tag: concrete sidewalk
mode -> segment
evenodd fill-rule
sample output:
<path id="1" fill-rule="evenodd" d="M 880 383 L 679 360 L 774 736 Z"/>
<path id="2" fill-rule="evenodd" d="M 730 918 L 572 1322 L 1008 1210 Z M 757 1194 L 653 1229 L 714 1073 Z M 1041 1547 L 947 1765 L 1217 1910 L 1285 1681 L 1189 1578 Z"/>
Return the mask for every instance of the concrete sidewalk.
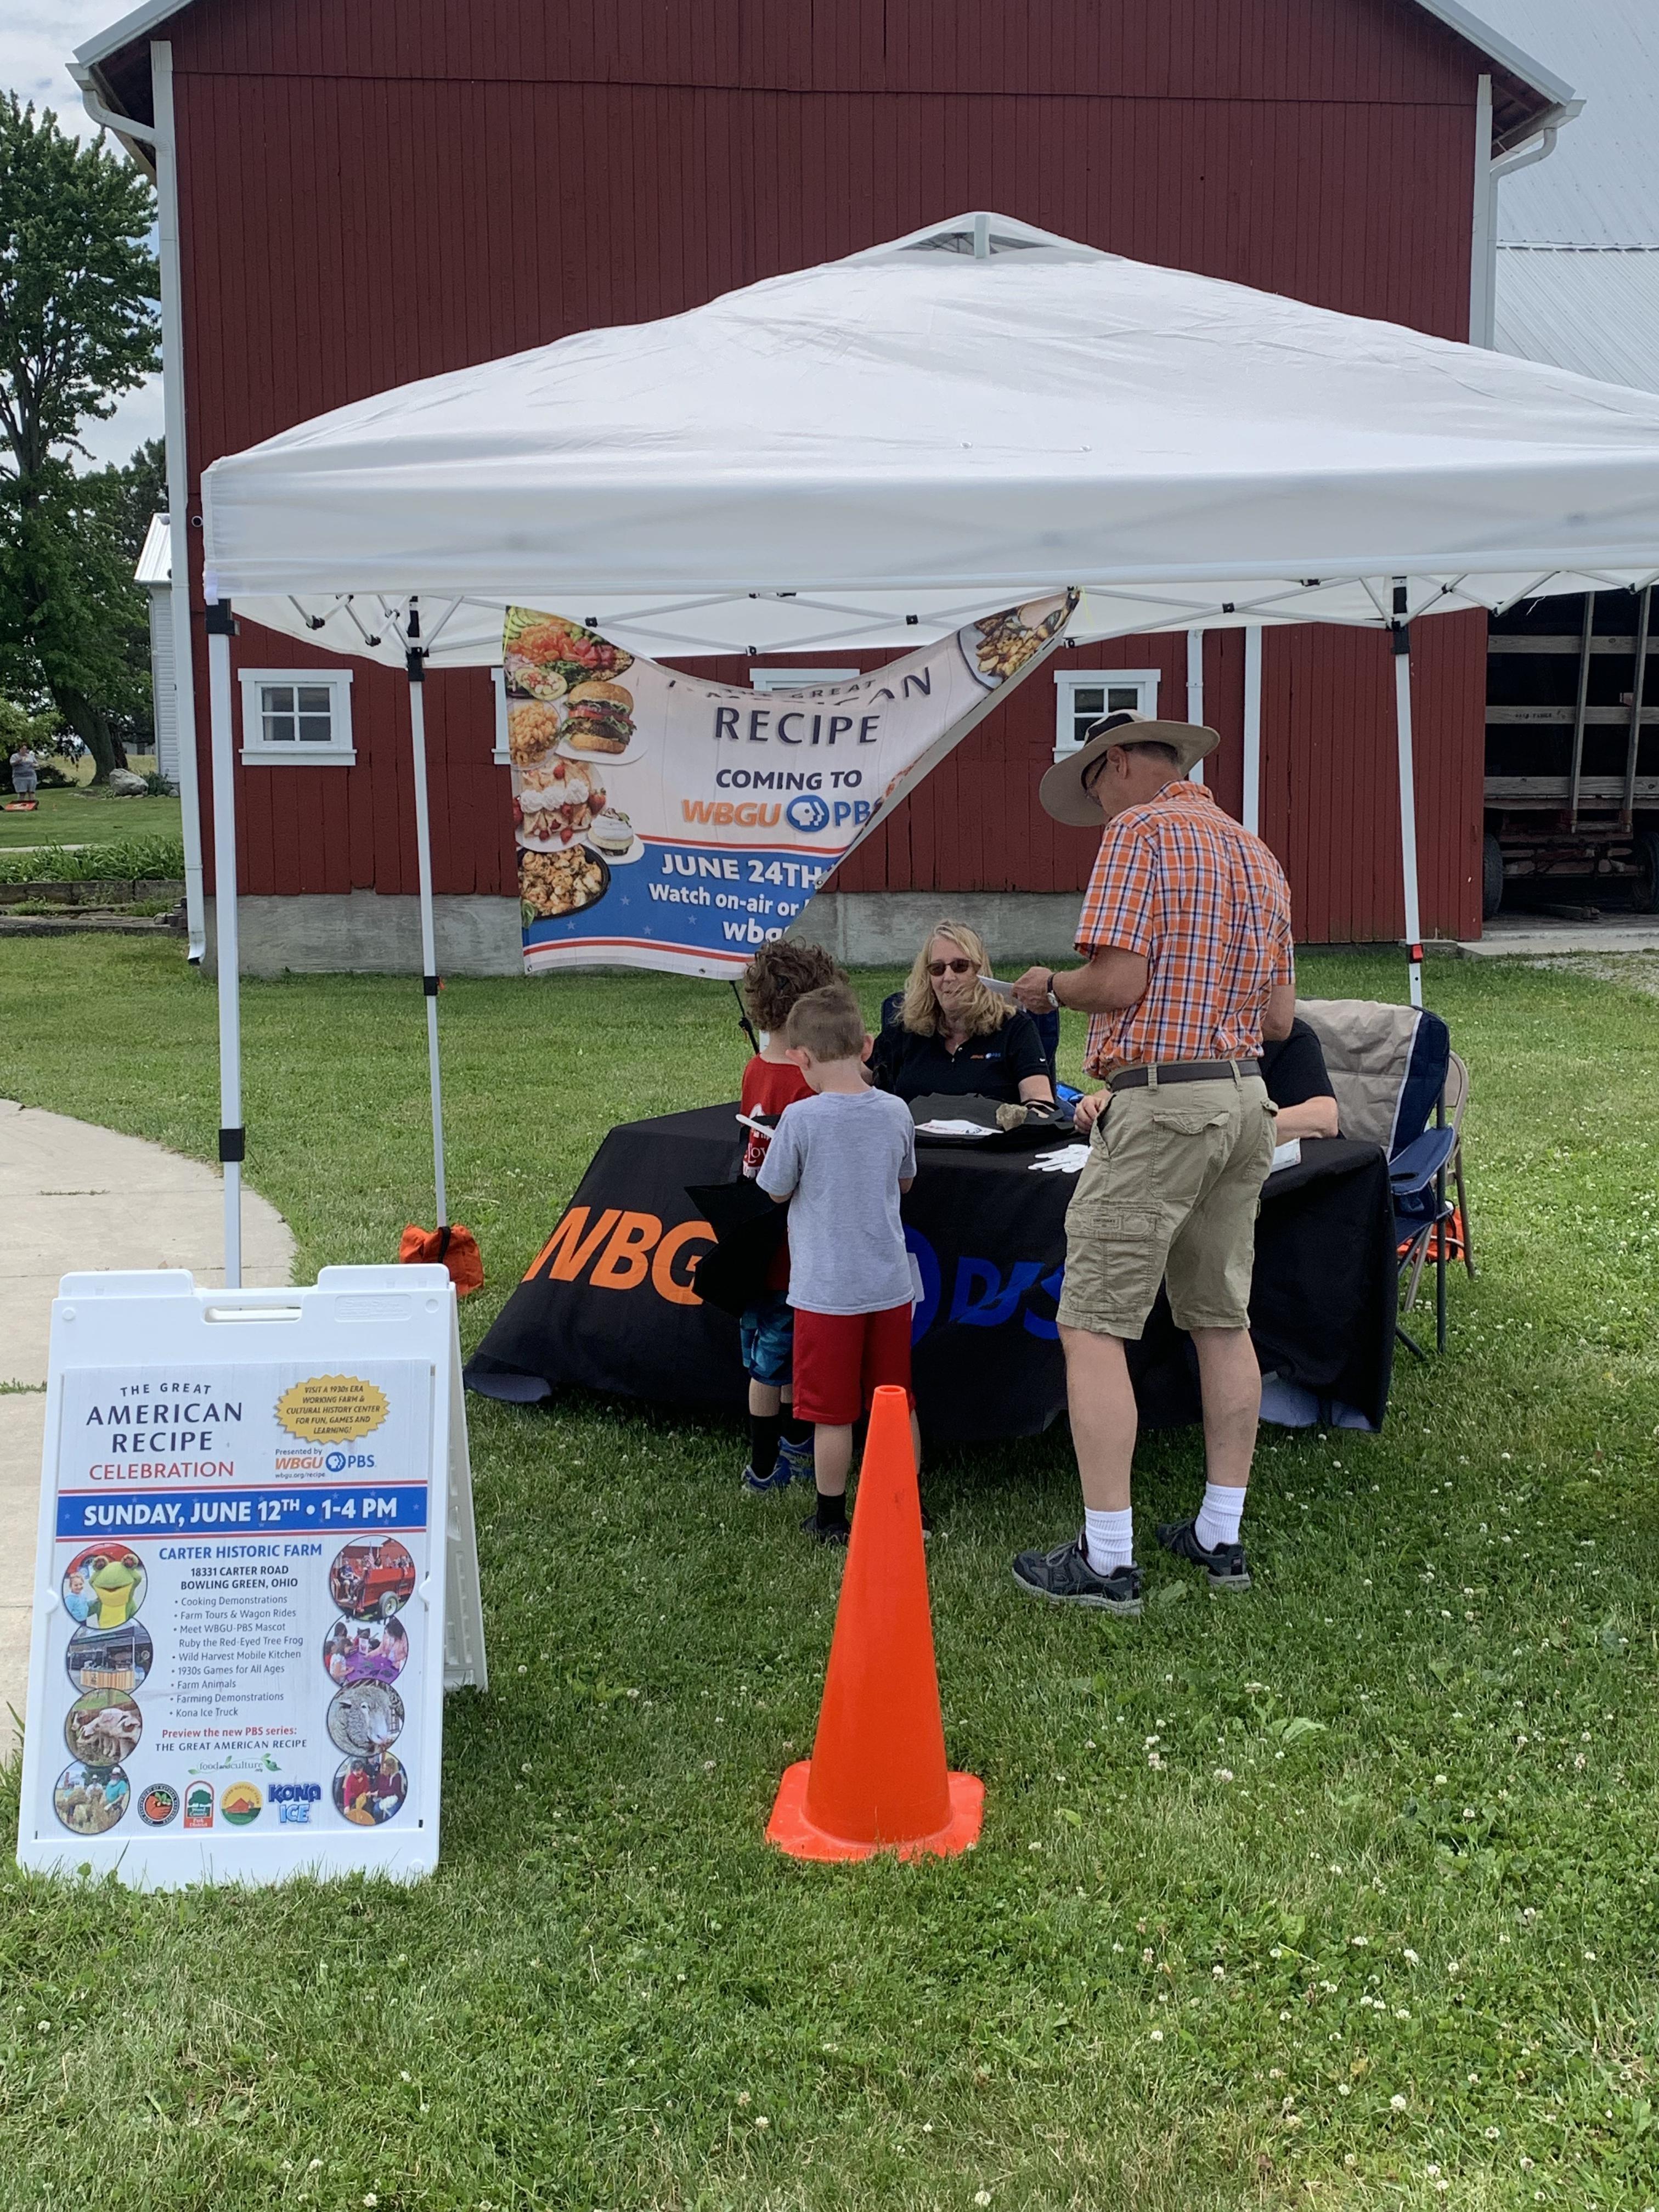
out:
<path id="1" fill-rule="evenodd" d="M 202 1284 L 222 1284 L 222 1198 L 218 1172 L 152 1144 L 72 1119 L 0 1101 L 0 1218 L 5 1222 L 5 1265 L 0 1272 L 0 1382 L 45 1386 L 51 1307 L 61 1275 L 74 1270 L 185 1267 Z M 45 1401 L 44 1388 L 0 1393 L 0 1760 L 12 1755 L 26 1700 Z M 264 1200 L 244 1194 L 244 1271 L 249 1283 L 286 1285 L 291 1277 L 295 1241 L 281 1216 Z"/>

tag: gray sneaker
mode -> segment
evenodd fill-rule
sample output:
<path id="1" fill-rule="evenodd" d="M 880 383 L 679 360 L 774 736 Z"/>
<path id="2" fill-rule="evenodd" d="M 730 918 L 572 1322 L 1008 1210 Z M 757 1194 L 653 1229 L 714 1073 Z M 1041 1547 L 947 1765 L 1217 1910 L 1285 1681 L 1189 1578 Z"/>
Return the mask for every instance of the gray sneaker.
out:
<path id="1" fill-rule="evenodd" d="M 1140 1569 L 1134 1563 L 1121 1566 L 1103 1577 L 1089 1564 L 1085 1534 L 1080 1533 L 1077 1539 L 1046 1553 L 1029 1551 L 1018 1555 L 1012 1568 L 1016 1583 L 1026 1592 L 1056 1603 L 1071 1603 L 1123 1616 L 1139 1616 L 1142 1610 Z"/>

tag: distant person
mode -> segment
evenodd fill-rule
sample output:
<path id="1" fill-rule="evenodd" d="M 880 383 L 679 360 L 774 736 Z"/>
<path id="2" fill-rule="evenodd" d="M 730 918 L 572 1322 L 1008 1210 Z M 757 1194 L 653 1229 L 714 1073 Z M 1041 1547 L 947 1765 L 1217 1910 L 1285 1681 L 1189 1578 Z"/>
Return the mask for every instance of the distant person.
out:
<path id="1" fill-rule="evenodd" d="M 9 763 L 13 791 L 19 799 L 34 799 L 38 786 L 38 760 L 31 746 L 25 740 L 11 753 Z"/>
<path id="2" fill-rule="evenodd" d="M 744 1491 L 757 1496 L 812 1480 L 813 1452 L 810 1424 L 799 1418 L 793 1404 L 793 1316 L 787 1297 L 790 1263 L 787 1232 L 769 1271 L 763 1293 L 739 1318 L 741 1358 L 748 1379 L 750 1455 L 741 1479 Z M 740 1092 L 741 1114 L 774 1123 L 789 1105 L 813 1096 L 811 1085 L 787 1049 L 784 1030 L 793 1006 L 806 993 L 847 981 L 830 955 L 817 945 L 778 939 L 761 948 L 744 970 L 740 988 L 744 1007 L 759 1036 L 759 1048 L 744 1067 Z M 748 1131 L 742 1170 L 748 1178 L 757 1175 L 771 1139 L 766 1129 L 751 1127 Z"/>
<path id="3" fill-rule="evenodd" d="M 914 1280 L 900 1215 L 900 1200 L 915 1176 L 915 1127 L 908 1107 L 866 1082 L 863 1058 L 866 1042 L 861 1012 L 851 988 L 843 982 L 812 991 L 794 1002 L 785 1032 L 787 1048 L 814 1095 L 787 1108 L 757 1175 L 760 1188 L 790 1209 L 790 1304 L 794 1311 L 793 1382 L 796 1413 L 813 1425 L 817 1507 L 801 1525 L 820 1542 L 844 1545 L 849 1534 L 845 1506 L 855 1422 L 871 1406 L 876 1388 L 890 1385 L 906 1390 L 920 1458 L 909 1377 Z"/>
<path id="4" fill-rule="evenodd" d="M 937 923 L 916 954 L 895 1020 L 883 1027 L 871 1054 L 871 1069 L 875 1084 L 907 1102 L 934 1094 L 982 1097 L 1002 1103 L 1054 1102 L 1048 1057 L 1032 1016 L 990 987 L 991 965 L 984 942 L 968 925 L 946 920 Z"/>

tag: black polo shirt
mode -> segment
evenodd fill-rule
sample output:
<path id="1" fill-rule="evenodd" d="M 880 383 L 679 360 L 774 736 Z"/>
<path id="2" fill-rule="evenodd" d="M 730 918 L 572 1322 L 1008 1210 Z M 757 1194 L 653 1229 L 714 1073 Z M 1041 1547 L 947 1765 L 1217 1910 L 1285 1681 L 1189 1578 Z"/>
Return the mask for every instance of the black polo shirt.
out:
<path id="1" fill-rule="evenodd" d="M 883 1029 L 875 1042 L 870 1062 L 876 1085 L 907 1101 L 929 1095 L 979 1095 L 998 1102 L 1017 1102 L 1021 1081 L 1029 1076 L 1049 1076 L 1048 1060 L 1032 1018 L 1018 1009 L 1000 1028 L 988 1035 L 969 1038 L 952 1055 L 939 1036 L 920 1036 L 895 1023 Z"/>
<path id="2" fill-rule="evenodd" d="M 1260 1071 L 1273 1103 L 1286 1109 L 1317 1097 L 1334 1096 L 1317 1035 L 1309 1022 L 1295 1017 L 1288 1036 L 1264 1042 Z"/>

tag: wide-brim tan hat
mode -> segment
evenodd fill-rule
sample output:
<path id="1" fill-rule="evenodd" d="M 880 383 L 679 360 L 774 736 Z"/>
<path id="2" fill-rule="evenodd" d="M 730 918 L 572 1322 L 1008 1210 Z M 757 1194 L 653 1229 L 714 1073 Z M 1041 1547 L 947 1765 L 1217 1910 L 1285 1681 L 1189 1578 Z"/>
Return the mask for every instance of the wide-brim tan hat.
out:
<path id="1" fill-rule="evenodd" d="M 1197 763 L 1219 746 L 1219 733 L 1204 726 L 1155 720 L 1125 708 L 1103 717 L 1090 726 L 1090 733 L 1081 748 L 1047 771 L 1039 787 L 1040 804 L 1051 818 L 1068 826 L 1098 827 L 1102 819 L 1099 805 L 1085 786 L 1089 775 L 1112 745 L 1128 746 L 1152 742 L 1170 747 L 1176 755 L 1176 774 L 1185 778 Z"/>

